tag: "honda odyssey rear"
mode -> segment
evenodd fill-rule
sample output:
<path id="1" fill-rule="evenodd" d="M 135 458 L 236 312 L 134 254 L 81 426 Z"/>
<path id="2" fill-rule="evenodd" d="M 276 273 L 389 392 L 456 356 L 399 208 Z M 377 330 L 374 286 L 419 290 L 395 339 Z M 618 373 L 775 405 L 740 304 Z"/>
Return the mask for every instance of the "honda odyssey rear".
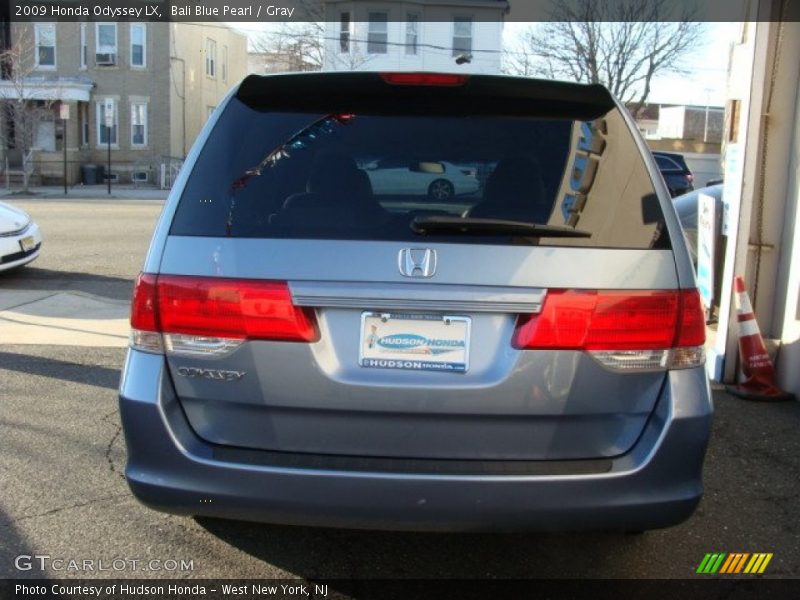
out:
<path id="1" fill-rule="evenodd" d="M 701 471 L 713 413 L 704 365 L 704 316 L 680 226 L 657 167 L 626 112 L 603 87 L 493 76 L 415 73 L 329 73 L 247 77 L 215 112 L 192 150 L 164 209 L 133 296 L 131 342 L 120 388 L 120 405 L 128 452 L 127 479 L 136 498 L 161 511 L 282 523 L 394 529 L 645 529 L 673 525 L 689 517 L 702 495 Z"/>

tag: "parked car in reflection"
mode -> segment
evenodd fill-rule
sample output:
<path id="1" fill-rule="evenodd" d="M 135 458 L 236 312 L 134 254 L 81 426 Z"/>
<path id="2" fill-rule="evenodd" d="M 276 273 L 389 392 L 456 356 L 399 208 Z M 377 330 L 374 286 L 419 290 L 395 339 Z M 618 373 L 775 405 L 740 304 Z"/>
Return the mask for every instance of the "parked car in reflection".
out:
<path id="1" fill-rule="evenodd" d="M 42 242 L 42 237 L 37 225 L 25 211 L 6 203 L 0 202 L 0 271 L 7 270 L 24 265 L 38 258 Z"/>
<path id="2" fill-rule="evenodd" d="M 400 195 L 427 196 L 434 200 L 446 200 L 455 196 L 476 193 L 480 188 L 475 168 L 463 167 L 444 161 L 420 161 L 398 158 L 386 158 L 367 165 L 366 170 L 375 195 Z"/>
<path id="3" fill-rule="evenodd" d="M 694 176 L 686 163 L 684 158 L 681 154 L 668 152 L 654 151 L 653 156 L 670 192 L 673 197 L 692 191 L 694 188 Z"/>

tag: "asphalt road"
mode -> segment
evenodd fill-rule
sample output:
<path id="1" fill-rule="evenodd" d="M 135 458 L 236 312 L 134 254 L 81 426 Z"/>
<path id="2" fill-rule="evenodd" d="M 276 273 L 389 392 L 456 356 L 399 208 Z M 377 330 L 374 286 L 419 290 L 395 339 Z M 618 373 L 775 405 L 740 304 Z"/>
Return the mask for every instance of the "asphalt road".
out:
<path id="1" fill-rule="evenodd" d="M 46 571 L 47 576 L 214 577 L 393 578 L 617 577 L 664 578 L 691 577 L 706 552 L 774 552 L 767 576 L 800 577 L 800 526 L 797 518 L 800 496 L 800 404 L 753 404 L 715 392 L 717 415 L 705 473 L 706 495 L 694 517 L 679 527 L 637 535 L 609 533 L 496 535 L 364 532 L 277 526 L 169 516 L 142 507 L 130 496 L 122 474 L 125 458 L 116 402 L 116 388 L 125 351 L 117 348 L 75 348 L 67 346 L 3 345 L 0 339 L 0 577 L 43 576 L 38 570 L 18 571 L 14 565 L 16 556 L 37 554 L 66 559 L 193 560 L 193 570 L 184 572 L 125 570 L 91 573 Z M 143 258 L 160 202 L 85 203 L 28 201 L 18 203 L 30 211 L 46 233 L 44 254 L 34 265 L 0 278 L 0 294 L 9 289 L 76 290 L 118 299 L 127 297 Z"/>

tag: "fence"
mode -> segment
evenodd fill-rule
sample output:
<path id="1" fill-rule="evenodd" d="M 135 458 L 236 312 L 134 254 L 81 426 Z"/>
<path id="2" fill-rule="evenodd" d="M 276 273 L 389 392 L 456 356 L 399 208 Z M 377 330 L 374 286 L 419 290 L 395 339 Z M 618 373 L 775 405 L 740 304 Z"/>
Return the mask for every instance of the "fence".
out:
<path id="1" fill-rule="evenodd" d="M 135 161 L 114 161 L 112 156 L 111 171 L 111 182 L 116 183 L 132 184 L 137 187 L 141 185 L 155 185 L 163 189 L 171 188 L 183 164 L 183 160 L 176 157 L 161 156 Z M 30 185 L 61 185 L 64 181 L 65 160 L 58 157 L 61 153 L 49 153 L 47 158 L 38 157 L 26 163 Z M 69 186 L 80 185 L 105 184 L 108 178 L 107 167 L 104 162 L 95 162 L 84 159 L 68 158 L 66 162 L 66 179 Z M 7 164 L 7 159 L 2 175 L 4 185 L 8 188 L 15 186 L 22 186 L 21 170 Z M 94 169 L 94 177 L 89 173 Z"/>

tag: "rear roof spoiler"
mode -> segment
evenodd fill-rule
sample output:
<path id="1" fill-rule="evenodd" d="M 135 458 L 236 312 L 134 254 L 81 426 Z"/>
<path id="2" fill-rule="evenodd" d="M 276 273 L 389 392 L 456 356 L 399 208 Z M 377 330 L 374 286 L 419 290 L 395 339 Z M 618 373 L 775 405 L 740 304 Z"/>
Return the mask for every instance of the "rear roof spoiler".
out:
<path id="1" fill-rule="evenodd" d="M 487 75 L 469 75 L 462 85 L 435 86 L 421 85 L 398 85 L 390 83 L 379 72 L 329 72 L 270 75 L 250 75 L 242 81 L 235 96 L 250 108 L 260 111 L 280 111 L 317 113 L 406 114 L 427 114 L 451 116 L 473 115 L 486 116 L 527 116 L 589 120 L 599 118 L 616 107 L 614 99 L 605 87 L 597 84 L 588 85 L 528 78 Z"/>

